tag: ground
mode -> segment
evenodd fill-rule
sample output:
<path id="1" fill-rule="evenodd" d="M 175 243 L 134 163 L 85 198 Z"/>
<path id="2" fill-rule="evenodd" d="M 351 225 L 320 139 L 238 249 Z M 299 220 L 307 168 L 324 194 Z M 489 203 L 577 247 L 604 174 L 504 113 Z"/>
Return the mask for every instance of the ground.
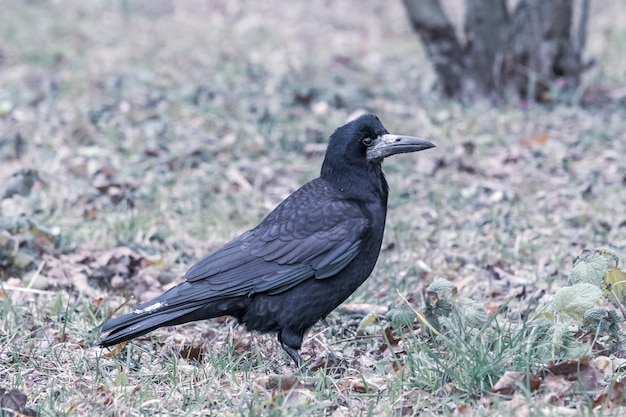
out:
<path id="1" fill-rule="evenodd" d="M 618 258 L 626 258 L 626 57 L 626 23 L 616 20 L 619 5 L 594 2 L 586 52 L 597 61 L 578 92 L 558 92 L 549 106 L 515 101 L 462 103 L 442 100 L 432 88 L 435 78 L 399 2 L 347 1 L 278 2 L 133 0 L 116 2 L 0 1 L 0 21 L 0 360 L 0 399 L 2 406 L 40 415 L 466 415 L 619 415 L 624 402 L 622 330 L 589 339 L 588 323 L 574 314 L 564 321 L 560 307 L 577 258 L 587 249 L 603 248 Z M 273 337 L 250 334 L 227 318 L 159 330 L 112 352 L 95 347 L 101 323 L 181 281 L 185 270 L 204 254 L 253 226 L 292 191 L 318 174 L 328 136 L 359 110 L 377 113 L 390 132 L 427 138 L 438 146 L 426 152 L 392 157 L 383 164 L 391 190 L 384 246 L 374 273 L 349 301 L 309 333 L 302 351 L 314 376 L 299 375 Z M 447 302 L 454 313 L 432 330 L 414 314 L 417 310 L 436 321 Z M 550 343 L 537 344 L 540 320 L 548 323 Z M 427 286 L 451 281 L 459 294 L 452 295 Z M 604 297 L 592 306 L 622 313 Z M 458 17 L 459 2 L 449 2 Z"/>

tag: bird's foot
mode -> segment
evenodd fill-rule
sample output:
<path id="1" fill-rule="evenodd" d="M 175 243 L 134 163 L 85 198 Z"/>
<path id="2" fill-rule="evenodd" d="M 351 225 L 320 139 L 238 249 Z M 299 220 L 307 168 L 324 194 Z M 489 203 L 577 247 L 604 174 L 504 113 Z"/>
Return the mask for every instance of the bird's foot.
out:
<path id="1" fill-rule="evenodd" d="M 311 370 L 306 366 L 305 366 L 304 362 L 299 354 L 298 349 L 290 346 L 282 342 L 281 341 L 281 346 L 292 359 L 295 363 L 297 368 L 298 373 L 302 374 L 304 376 L 312 376 L 313 374 Z"/>

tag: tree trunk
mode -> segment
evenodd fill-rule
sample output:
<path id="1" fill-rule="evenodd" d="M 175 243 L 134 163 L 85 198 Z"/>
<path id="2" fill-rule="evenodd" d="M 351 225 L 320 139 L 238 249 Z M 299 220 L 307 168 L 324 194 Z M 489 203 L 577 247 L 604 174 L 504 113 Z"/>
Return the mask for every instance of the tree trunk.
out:
<path id="1" fill-rule="evenodd" d="M 522 99 L 545 101 L 555 99 L 554 93 L 575 89 L 580 84 L 580 76 L 591 65 L 582 63 L 582 50 L 585 43 L 589 4 L 589 0 L 582 0 L 581 15 L 577 33 L 572 29 L 574 0 L 519 0 L 512 15 L 508 11 L 505 0 L 466 0 L 466 10 L 464 24 L 465 43 L 459 40 L 451 23 L 438 0 L 403 0 L 412 25 L 419 35 L 437 75 L 438 82 L 447 96 L 461 98 L 473 97 L 477 95 L 490 96 L 511 93 Z"/>
<path id="2" fill-rule="evenodd" d="M 497 57 L 501 50 L 503 40 L 501 35 L 508 24 L 509 17 L 504 0 L 467 0 L 464 29 L 466 40 L 466 46 L 465 50 L 467 63 L 472 75 L 468 80 L 474 82 L 476 86 L 468 86 L 469 89 L 474 90 L 483 95 L 488 94 L 493 91 L 497 84 L 496 73 L 494 66 Z"/>
<path id="3" fill-rule="evenodd" d="M 438 0 L 403 0 L 411 20 L 412 25 L 420 37 L 425 47 L 427 55 L 433 65 L 440 85 L 447 96 L 456 96 L 462 89 L 462 81 L 465 70 L 464 53 L 455 33 L 454 27 L 444 12 Z"/>

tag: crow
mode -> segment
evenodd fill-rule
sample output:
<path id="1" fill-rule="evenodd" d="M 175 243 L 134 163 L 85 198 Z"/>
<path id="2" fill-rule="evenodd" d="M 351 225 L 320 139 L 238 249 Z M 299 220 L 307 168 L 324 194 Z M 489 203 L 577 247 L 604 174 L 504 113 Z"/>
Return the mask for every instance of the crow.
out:
<path id="1" fill-rule="evenodd" d="M 258 225 L 203 258 L 189 269 L 185 275 L 186 280 L 154 299 L 139 305 L 132 312 L 107 321 L 101 329 L 110 334 L 99 342 L 101 347 L 111 346 L 147 333 L 158 328 L 227 315 L 237 318 L 248 330 L 276 334 L 282 347 L 300 369 L 304 365 L 299 353 L 305 333 L 319 320 L 324 318 L 354 292 L 370 276 L 379 255 L 385 226 L 388 196 L 388 185 L 380 165 L 384 158 L 395 154 L 420 151 L 434 147 L 432 143 L 420 138 L 389 134 L 376 115 L 365 114 L 339 128 L 331 135 L 319 177 L 305 184 L 282 202 Z"/>

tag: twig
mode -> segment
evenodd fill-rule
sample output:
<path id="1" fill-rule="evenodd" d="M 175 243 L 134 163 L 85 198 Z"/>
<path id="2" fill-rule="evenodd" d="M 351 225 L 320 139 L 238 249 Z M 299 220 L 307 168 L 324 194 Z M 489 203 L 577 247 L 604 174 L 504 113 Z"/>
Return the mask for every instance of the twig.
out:
<path id="1" fill-rule="evenodd" d="M 57 294 L 57 293 L 53 291 L 41 290 L 24 287 L 2 286 L 1 289 L 4 290 L 22 292 L 38 294 L 45 294 L 52 295 Z"/>
<path id="2" fill-rule="evenodd" d="M 42 261 L 32 277 L 31 278 L 29 283 L 27 287 L 25 288 L 30 289 L 31 289 L 34 284 L 36 280 L 40 274 L 45 264 L 45 261 Z"/>

